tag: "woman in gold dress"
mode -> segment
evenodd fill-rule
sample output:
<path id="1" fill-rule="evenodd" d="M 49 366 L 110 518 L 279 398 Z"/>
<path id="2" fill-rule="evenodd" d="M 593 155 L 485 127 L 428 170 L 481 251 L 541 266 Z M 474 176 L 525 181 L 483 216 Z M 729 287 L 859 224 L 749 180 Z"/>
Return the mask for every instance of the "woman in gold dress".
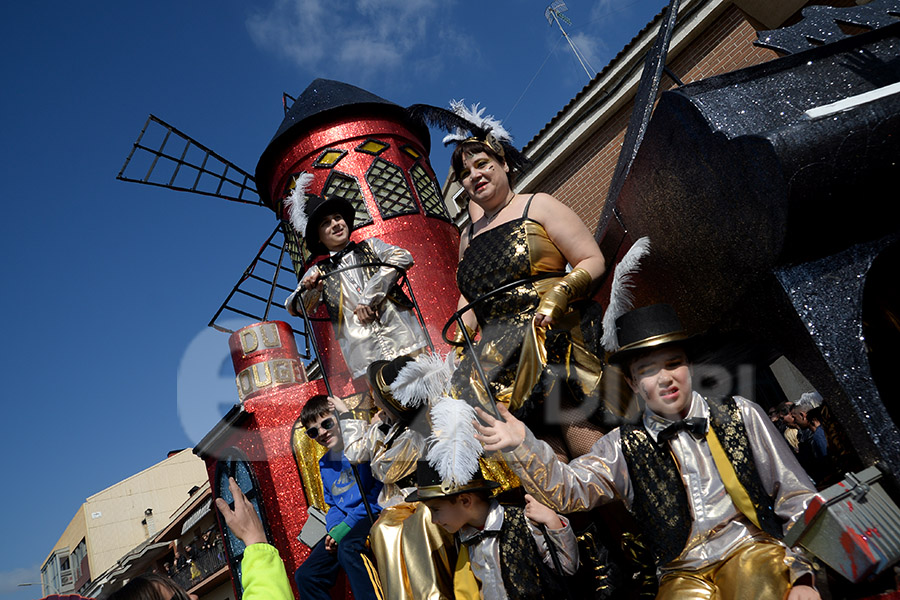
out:
<path id="1" fill-rule="evenodd" d="M 452 156 L 452 170 L 469 197 L 472 224 L 461 233 L 457 278 L 460 308 L 516 280 L 522 283 L 478 302 L 461 317 L 471 333 L 480 329 L 480 339 L 475 348 L 495 399 L 507 403 L 515 414 L 536 428 L 563 456 L 573 457 L 584 454 L 610 425 L 600 397 L 601 361 L 593 350 L 600 333 L 600 307 L 589 300 L 594 282 L 604 273 L 606 265 L 598 245 L 580 218 L 569 208 L 547 193 L 516 194 L 512 189 L 506 145 L 491 132 L 481 137 L 476 134 L 459 142 Z M 491 406 L 470 354 L 464 353 L 453 382 L 455 395 L 467 399 L 472 405 Z"/>

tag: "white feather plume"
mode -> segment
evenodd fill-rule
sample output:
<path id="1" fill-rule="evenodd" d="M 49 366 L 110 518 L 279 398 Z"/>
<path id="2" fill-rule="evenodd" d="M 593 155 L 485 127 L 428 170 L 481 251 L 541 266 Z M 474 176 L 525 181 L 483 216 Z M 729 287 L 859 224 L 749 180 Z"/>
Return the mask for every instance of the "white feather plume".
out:
<path id="1" fill-rule="evenodd" d="M 433 433 L 428 438 L 429 449 L 427 455 L 429 462 L 443 480 L 456 485 L 464 485 L 470 481 L 479 468 L 478 460 L 482 453 L 482 445 L 475 438 L 476 431 L 473 422 L 475 415 L 474 409 L 466 401 L 445 396 L 434 402 L 430 412 Z"/>
<path id="2" fill-rule="evenodd" d="M 391 394 L 405 407 L 418 407 L 432 400 L 447 394 L 450 384 L 450 379 L 455 369 L 455 363 L 452 353 L 445 356 L 435 353 L 420 353 L 416 358 L 401 368 L 395 379 L 390 385 Z"/>
<path id="3" fill-rule="evenodd" d="M 512 143 L 512 137 L 499 120 L 491 115 L 483 116 L 486 107 L 479 108 L 478 102 L 470 107 L 466 107 L 464 100 L 452 100 L 450 103 L 451 108 L 457 115 L 480 128 L 492 133 L 498 141 Z M 452 136 L 446 136 L 445 143 L 447 139 Z"/>
<path id="4" fill-rule="evenodd" d="M 285 200 L 285 206 L 288 212 L 289 218 L 293 228 L 300 235 L 304 237 L 308 220 L 306 213 L 306 196 L 308 189 L 314 178 L 315 177 L 311 174 L 302 171 L 296 179 L 294 187 L 290 194 Z"/>
<path id="5" fill-rule="evenodd" d="M 611 352 L 618 350 L 619 346 L 617 336 L 615 322 L 619 317 L 631 309 L 633 300 L 632 287 L 632 277 L 639 269 L 641 260 L 650 252 L 650 237 L 644 236 L 635 242 L 615 268 L 613 280 L 611 286 L 610 301 L 603 316 L 603 334 L 601 338 L 601 343 L 606 351 Z"/>
<path id="6" fill-rule="evenodd" d="M 447 145 L 454 142 L 463 142 L 471 136 L 467 132 L 457 127 L 455 133 L 448 134 L 444 137 L 442 141 L 443 145 Z"/>

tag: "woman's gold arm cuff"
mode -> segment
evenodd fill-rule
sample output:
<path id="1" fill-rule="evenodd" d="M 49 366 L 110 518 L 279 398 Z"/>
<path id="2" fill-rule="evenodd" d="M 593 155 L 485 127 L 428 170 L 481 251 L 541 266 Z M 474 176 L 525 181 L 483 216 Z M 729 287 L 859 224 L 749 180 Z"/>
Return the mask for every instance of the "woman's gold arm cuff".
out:
<path id="1" fill-rule="evenodd" d="M 582 268 L 576 268 L 564 277 L 545 293 L 540 302 L 536 312 L 555 321 L 560 319 L 567 311 L 569 303 L 587 297 L 592 280 L 590 273 Z"/>

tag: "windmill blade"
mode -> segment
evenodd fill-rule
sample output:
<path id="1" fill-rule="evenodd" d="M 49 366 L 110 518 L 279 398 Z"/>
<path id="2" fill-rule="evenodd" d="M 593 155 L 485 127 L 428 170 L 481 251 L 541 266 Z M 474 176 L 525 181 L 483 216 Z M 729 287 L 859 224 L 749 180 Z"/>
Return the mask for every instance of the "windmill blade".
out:
<path id="1" fill-rule="evenodd" d="M 139 183 L 222 198 L 230 201 L 265 206 L 257 193 L 253 176 L 216 153 L 154 115 L 150 115 L 117 177 L 120 180 Z"/>
<path id="2" fill-rule="evenodd" d="M 228 318 L 236 316 L 242 319 L 248 319 L 245 325 L 275 318 L 290 323 L 295 334 L 299 352 L 302 358 L 309 359 L 313 357 L 306 323 L 301 331 L 292 326 L 299 321 L 289 315 L 283 306 L 287 296 L 294 291 L 298 278 L 297 273 L 302 263 L 299 259 L 304 251 L 299 238 L 294 234 L 289 223 L 279 222 L 210 321 L 208 326 L 230 334 L 235 332 L 221 323 Z"/>
<path id="3" fill-rule="evenodd" d="M 604 209 L 596 231 L 596 238 L 600 240 L 613 213 L 617 213 L 615 202 L 622 190 L 647 129 L 655 102 L 666 63 L 669 46 L 676 24 L 680 0 L 670 0 L 664 19 L 653 46 L 647 54 L 634 101 L 634 106 L 626 132 L 604 206 L 611 206 L 612 210 Z"/>

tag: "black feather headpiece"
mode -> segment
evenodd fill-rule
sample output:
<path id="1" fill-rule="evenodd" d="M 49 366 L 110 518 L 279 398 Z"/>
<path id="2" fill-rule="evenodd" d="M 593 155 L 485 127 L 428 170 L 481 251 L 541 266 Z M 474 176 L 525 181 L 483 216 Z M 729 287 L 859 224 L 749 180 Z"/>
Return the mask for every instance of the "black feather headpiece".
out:
<path id="1" fill-rule="evenodd" d="M 451 110 L 426 104 L 415 104 L 406 108 L 407 112 L 411 119 L 429 126 L 447 131 L 448 135 L 442 139 L 445 146 L 452 143 L 477 142 L 487 145 L 492 151 L 502 157 L 513 171 L 522 171 L 528 163 L 523 155 L 512 144 L 512 137 L 499 120 L 490 115 L 484 116 L 485 109 L 477 104 L 467 108 L 462 100 L 454 100 L 450 102 Z"/>

